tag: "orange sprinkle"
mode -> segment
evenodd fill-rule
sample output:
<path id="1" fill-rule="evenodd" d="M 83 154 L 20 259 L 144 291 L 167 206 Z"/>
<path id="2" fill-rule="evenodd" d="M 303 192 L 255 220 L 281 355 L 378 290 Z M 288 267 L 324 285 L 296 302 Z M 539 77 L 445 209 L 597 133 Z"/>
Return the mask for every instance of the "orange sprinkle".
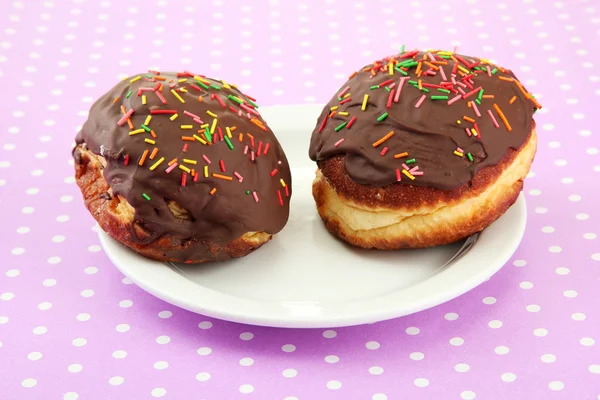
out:
<path id="1" fill-rule="evenodd" d="M 195 176 L 195 169 L 192 168 L 191 171 L 191 176 Z"/>
<path id="2" fill-rule="evenodd" d="M 164 77 L 160 76 L 156 76 L 153 78 L 159 81 L 164 81 L 167 79 Z"/>
<path id="3" fill-rule="evenodd" d="M 471 108 L 472 106 L 471 102 L 472 103 L 470 100 L 468 103 L 468 107 Z"/>
<path id="4" fill-rule="evenodd" d="M 416 73 L 419 77 L 421 73 L 422 63 L 423 62 L 419 62 L 416 69 Z"/>
<path id="5" fill-rule="evenodd" d="M 466 121 L 473 123 L 475 122 L 475 120 L 469 117 L 465 116 L 462 118 Z"/>
<path id="6" fill-rule="evenodd" d="M 238 138 L 239 142 L 242 142 L 243 140 L 243 133 L 240 133 Z"/>
<path id="7" fill-rule="evenodd" d="M 509 104 L 512 104 L 516 101 L 517 97 L 515 96 L 514 96 L 509 100 Z"/>
<path id="8" fill-rule="evenodd" d="M 250 120 L 256 125 L 262 130 L 265 131 L 267 130 L 262 123 L 258 120 L 254 118 L 254 119 Z"/>
<path id="9" fill-rule="evenodd" d="M 181 139 L 185 141 L 193 141 L 195 140 L 194 137 L 188 136 L 182 136 Z"/>
<path id="10" fill-rule="evenodd" d="M 511 131 L 512 129 L 504 114 L 503 113 L 496 103 L 495 102 L 493 106 L 499 115 L 501 119 L 505 125 L 508 131 Z"/>
<path id="11" fill-rule="evenodd" d="M 214 188 L 209 192 L 211 194 L 209 195 L 213 195 L 217 190 L 218 189 Z"/>
<path id="12" fill-rule="evenodd" d="M 198 96 L 198 101 L 201 102 L 203 101 L 202 96 Z"/>
<path id="13" fill-rule="evenodd" d="M 333 116 L 338 112 L 334 110 L 335 111 L 333 111 L 329 114 L 329 118 L 333 118 Z"/>
<path id="14" fill-rule="evenodd" d="M 123 104 L 122 106 L 121 104 L 120 108 L 123 114 L 126 114 L 126 110 Z"/>
<path id="15" fill-rule="evenodd" d="M 348 79 L 352 79 L 355 75 L 356 77 L 357 72 L 356 71 L 354 72 L 350 75 Z"/>
<path id="16" fill-rule="evenodd" d="M 120 97 L 121 96 L 119 96 L 115 97 L 115 99 L 113 100 L 113 104 L 117 103 L 119 101 Z"/>
<path id="17" fill-rule="evenodd" d="M 395 132 L 394 131 L 390 131 L 389 133 L 377 141 L 373 143 L 373 147 L 376 147 L 383 143 L 387 140 L 392 136 L 393 136 Z"/>
<path id="18" fill-rule="evenodd" d="M 170 166 L 176 162 L 177 162 L 177 158 L 176 158 L 172 159 L 172 160 L 168 162 L 169 167 Z"/>
<path id="19" fill-rule="evenodd" d="M 157 136 L 153 130 L 151 130 L 150 133 L 153 138 L 156 138 Z"/>
<path id="20" fill-rule="evenodd" d="M 231 181 L 233 180 L 233 178 L 229 176 L 219 174 L 215 173 L 214 173 L 211 175 L 215 178 Z"/>
<path id="21" fill-rule="evenodd" d="M 418 81 L 418 86 L 419 90 L 422 90 L 422 81 L 420 78 Z"/>
<path id="22" fill-rule="evenodd" d="M 159 149 L 157 148 L 159 147 L 155 147 L 152 152 L 149 158 L 152 160 L 156 155 L 157 154 Z"/>
<path id="23" fill-rule="evenodd" d="M 528 93 L 520 83 L 519 81 L 515 80 L 515 82 L 521 91 L 525 96 L 528 99 L 532 98 L 531 97 L 530 93 Z"/>
<path id="24" fill-rule="evenodd" d="M 439 71 L 439 67 L 427 61 L 424 61 L 424 64 L 432 68 L 437 71 L 438 69 Z"/>
<path id="25" fill-rule="evenodd" d="M 498 76 L 498 79 L 510 82 L 514 81 L 513 80 L 513 78 L 509 78 L 502 76 Z"/>
<path id="26" fill-rule="evenodd" d="M 492 99 L 496 96 L 492 95 L 483 95 L 482 98 L 488 99 Z"/>
<path id="27" fill-rule="evenodd" d="M 142 166 L 144 163 L 148 154 L 149 150 L 145 150 L 138 164 L 140 165 L 138 166 Z"/>
<path id="28" fill-rule="evenodd" d="M 404 153 L 401 153 L 394 155 L 394 158 L 399 159 L 397 158 L 407 157 L 408 155 L 408 153 L 406 152 L 402 152 Z"/>
<path id="29" fill-rule="evenodd" d="M 231 127 L 230 129 L 232 132 L 236 130 L 237 127 L 235 126 Z"/>
<path id="30" fill-rule="evenodd" d="M 543 107 L 531 96 L 530 95 L 530 99 L 534 104 L 535 105 L 540 109 Z"/>
<path id="31" fill-rule="evenodd" d="M 132 131 L 134 128 L 134 126 L 129 118 L 128 117 L 127 122 L 129 127 Z"/>

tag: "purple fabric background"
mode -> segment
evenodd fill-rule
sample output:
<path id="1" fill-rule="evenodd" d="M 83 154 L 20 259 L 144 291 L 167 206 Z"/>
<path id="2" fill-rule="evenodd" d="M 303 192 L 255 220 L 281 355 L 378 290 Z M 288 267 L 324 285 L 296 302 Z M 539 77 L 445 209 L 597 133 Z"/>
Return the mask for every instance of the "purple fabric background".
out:
<path id="1" fill-rule="evenodd" d="M 0 21 L 0 281 L 0 398 L 4 400 L 49 399 L 279 399 L 600 399 L 600 231 L 598 202 L 600 171 L 598 108 L 600 101 L 600 4 L 594 0 L 464 1 L 255 1 L 246 3 L 163 1 L 6 1 L 2 2 Z M 458 48 L 461 52 L 487 57 L 513 69 L 545 107 L 536 115 L 540 140 L 538 154 L 525 189 L 530 217 L 525 238 L 512 260 L 492 280 L 447 304 L 404 318 L 371 325 L 331 330 L 289 330 L 252 327 L 210 319 L 175 308 L 133 286 L 107 261 L 74 181 L 69 147 L 93 100 L 115 83 L 120 74 L 133 74 L 151 68 L 192 70 L 227 79 L 259 99 L 262 105 L 325 102 L 353 69 L 399 50 L 403 42 L 408 47 Z"/>

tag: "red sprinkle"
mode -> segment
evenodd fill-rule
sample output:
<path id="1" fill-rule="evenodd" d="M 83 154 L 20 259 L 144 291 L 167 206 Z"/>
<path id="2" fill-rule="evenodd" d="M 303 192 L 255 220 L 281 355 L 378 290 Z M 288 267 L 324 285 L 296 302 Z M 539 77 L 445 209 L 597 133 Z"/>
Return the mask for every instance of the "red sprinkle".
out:
<path id="1" fill-rule="evenodd" d="M 344 100 L 339 103 L 341 105 L 346 103 L 352 100 L 351 99 L 350 97 Z"/>
<path id="2" fill-rule="evenodd" d="M 385 156 L 386 152 L 387 154 L 388 148 L 389 147 L 384 147 L 380 154 L 381 156 Z"/>
<path id="3" fill-rule="evenodd" d="M 124 165 L 127 166 L 128 166 L 129 162 L 129 155 L 126 155 L 124 161 Z"/>
<path id="4" fill-rule="evenodd" d="M 216 99 L 220 104 L 223 108 L 227 108 L 227 106 L 222 100 L 220 97 L 221 96 L 216 95 L 215 97 Z"/>
<path id="5" fill-rule="evenodd" d="M 289 188 L 286 184 L 285 188 L 285 192 L 287 197 L 289 197 Z"/>
<path id="6" fill-rule="evenodd" d="M 265 147 L 263 153 L 264 155 L 268 155 L 267 154 L 270 144 L 267 142 L 265 145 Z"/>
<path id="7" fill-rule="evenodd" d="M 277 190 L 278 197 L 280 205 L 281 206 L 283 206 L 284 205 L 282 197 L 281 192 L 280 190 Z"/>
<path id="8" fill-rule="evenodd" d="M 328 117 L 324 118 L 322 122 L 318 131 L 320 134 L 324 128 L 326 124 L 328 118 L 326 118 Z"/>
<path id="9" fill-rule="evenodd" d="M 352 126 L 357 119 L 354 115 L 346 127 L 348 129 Z"/>
<path id="10" fill-rule="evenodd" d="M 397 181 L 401 181 L 401 174 L 400 169 L 396 169 L 396 177 Z"/>
<path id="11" fill-rule="evenodd" d="M 150 114 L 152 115 L 163 114 L 176 114 L 177 112 L 177 110 L 176 110 L 156 109 L 154 110 L 150 110 Z"/>
<path id="12" fill-rule="evenodd" d="M 187 175 L 188 174 L 184 171 L 182 175 L 181 182 L 181 186 L 186 186 Z"/>
<path id="13" fill-rule="evenodd" d="M 219 162 L 220 168 L 222 172 L 226 172 L 226 170 L 225 165 L 223 160 L 221 159 Z"/>
<path id="14" fill-rule="evenodd" d="M 386 108 L 391 108 L 391 107 L 395 92 L 395 89 L 392 89 L 389 94 L 388 100 L 387 103 Z"/>
<path id="15" fill-rule="evenodd" d="M 263 142 L 261 141 L 260 140 L 257 152 L 257 157 L 261 155 L 262 145 L 263 147 Z"/>

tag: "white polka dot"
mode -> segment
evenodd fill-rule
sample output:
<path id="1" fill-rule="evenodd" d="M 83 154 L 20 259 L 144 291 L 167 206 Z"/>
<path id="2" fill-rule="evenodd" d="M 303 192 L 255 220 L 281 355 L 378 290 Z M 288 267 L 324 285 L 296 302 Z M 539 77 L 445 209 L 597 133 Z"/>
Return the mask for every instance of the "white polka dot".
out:
<path id="1" fill-rule="evenodd" d="M 72 373 L 77 373 L 83 370 L 83 366 L 79 364 L 72 364 L 67 367 L 68 371 Z"/>
<path id="2" fill-rule="evenodd" d="M 44 311 L 50 309 L 52 306 L 53 305 L 49 302 L 43 302 L 39 304 L 38 305 L 38 309 L 39 309 Z"/>
<path id="3" fill-rule="evenodd" d="M 586 151 L 587 154 L 592 155 L 597 155 L 599 152 L 598 148 L 587 148 Z"/>
<path id="4" fill-rule="evenodd" d="M 444 318 L 449 321 L 453 321 L 458 319 L 459 317 L 460 316 L 456 313 L 448 313 L 446 314 L 445 314 Z"/>
<path id="5" fill-rule="evenodd" d="M 254 391 L 254 387 L 252 385 L 248 384 L 244 384 L 239 387 L 239 391 L 242 393 L 246 394 L 251 393 Z"/>
<path id="6" fill-rule="evenodd" d="M 162 388 L 154 388 L 153 390 L 152 388 L 151 394 L 153 397 L 158 398 L 165 396 L 167 392 L 166 389 Z"/>
<path id="7" fill-rule="evenodd" d="M 562 252 L 562 248 L 560 246 L 556 246 L 556 245 L 554 246 L 550 246 L 548 250 L 552 253 L 558 253 Z"/>
<path id="8" fill-rule="evenodd" d="M 595 253 L 591 255 L 592 260 L 596 261 L 600 261 L 600 253 Z"/>
<path id="9" fill-rule="evenodd" d="M 282 371 L 282 375 L 287 378 L 292 378 L 297 376 L 297 371 L 294 369 L 284 369 L 286 370 Z"/>
<path id="10" fill-rule="evenodd" d="M 555 391 L 559 391 L 563 389 L 564 387 L 564 383 L 560 381 L 551 381 L 548 386 L 551 390 Z"/>
<path id="11" fill-rule="evenodd" d="M 589 372 L 590 372 L 594 374 L 600 374 L 600 365 L 596 364 L 593 364 L 588 367 Z"/>
<path id="12" fill-rule="evenodd" d="M 373 375 L 381 375 L 384 371 L 382 367 L 376 366 L 374 366 L 369 368 L 369 373 Z"/>
<path id="13" fill-rule="evenodd" d="M 545 363 L 552 363 L 556 361 L 556 356 L 552 354 L 545 354 L 541 356 L 541 361 Z"/>
<path id="14" fill-rule="evenodd" d="M 339 357 L 335 355 L 329 355 L 324 358 L 324 360 L 328 363 L 333 364 L 339 362 Z"/>
<path id="15" fill-rule="evenodd" d="M 72 344 L 76 347 L 81 347 L 86 345 L 87 344 L 87 340 L 84 338 L 75 338 L 77 339 L 73 339 Z"/>
<path id="16" fill-rule="evenodd" d="M 197 350 L 197 354 L 202 355 L 210 355 L 212 353 L 212 349 L 208 347 L 202 347 Z"/>
<path id="17" fill-rule="evenodd" d="M 422 352 L 413 352 L 409 354 L 410 359 L 417 361 L 423 360 L 425 356 L 424 355 Z"/>
<path id="18" fill-rule="evenodd" d="M 77 315 L 76 318 L 78 321 L 82 322 L 89 321 L 87 320 L 91 319 L 91 315 L 88 313 L 81 313 Z"/>
<path id="19" fill-rule="evenodd" d="M 380 343 L 376 341 L 370 341 L 365 344 L 365 345 L 367 349 L 371 350 L 375 350 L 380 348 Z"/>
<path id="20" fill-rule="evenodd" d="M 587 337 L 584 337 L 579 340 L 580 344 L 587 347 L 592 346 L 595 344 L 595 340 L 591 338 Z"/>
<path id="21" fill-rule="evenodd" d="M 32 361 L 36 361 L 42 358 L 42 353 L 40 352 L 32 352 L 28 354 L 27 358 Z"/>
<path id="22" fill-rule="evenodd" d="M 59 215 L 61 216 L 57 216 L 56 219 L 59 222 L 65 222 L 69 220 L 69 216 L 65 215 Z"/>
<path id="23" fill-rule="evenodd" d="M 169 336 L 163 335 L 156 338 L 156 342 L 159 344 L 168 344 L 171 340 Z"/>
<path id="24" fill-rule="evenodd" d="M 201 372 L 196 375 L 196 380 L 201 381 L 201 382 L 208 381 L 211 377 L 210 373 L 205 372 Z"/>
<path id="25" fill-rule="evenodd" d="M 205 330 L 212 328 L 213 325 L 212 322 L 208 321 L 203 321 L 198 324 L 198 326 L 199 328 Z"/>
<path id="26" fill-rule="evenodd" d="M 114 376 L 109 379 L 109 384 L 113 386 L 117 386 L 122 384 L 124 382 L 124 378 L 120 376 Z"/>
<path id="27" fill-rule="evenodd" d="M 130 329 L 130 325 L 126 324 L 120 324 L 116 326 L 116 328 L 117 332 L 124 333 L 129 331 Z"/>
<path id="28" fill-rule="evenodd" d="M 551 148 L 559 148 L 561 147 L 561 143 L 557 141 L 552 141 L 548 143 L 548 146 Z"/>
<path id="29" fill-rule="evenodd" d="M 57 256 L 55 256 L 48 258 L 47 261 L 50 264 L 57 264 L 61 262 L 61 258 Z"/>
<path id="30" fill-rule="evenodd" d="M 377 393 L 372 396 L 372 400 L 388 400 L 388 396 L 382 393 Z"/>
<path id="31" fill-rule="evenodd" d="M 459 337 L 454 337 L 449 340 L 449 343 L 454 346 L 461 346 L 463 343 L 464 345 L 464 339 L 463 339 Z"/>
<path id="32" fill-rule="evenodd" d="M 562 295 L 568 298 L 573 298 L 577 296 L 578 295 L 577 291 L 573 290 L 565 290 Z"/>
<path id="33" fill-rule="evenodd" d="M 537 213 L 540 214 L 544 214 L 548 212 L 548 209 L 544 207 L 537 207 L 533 210 Z"/>
<path id="34" fill-rule="evenodd" d="M 525 289 L 530 289 L 534 287 L 533 283 L 526 281 L 524 281 L 519 284 L 520 288 Z"/>
<path id="35" fill-rule="evenodd" d="M 61 235 L 57 235 L 53 237 L 52 240 L 55 243 L 60 243 L 64 241 L 65 239 L 65 237 Z"/>
<path id="36" fill-rule="evenodd" d="M 29 173 L 33 176 L 39 176 L 43 175 L 44 171 L 39 169 L 36 169 L 30 172 L 32 173 Z"/>
<path id="37" fill-rule="evenodd" d="M 9 301 L 15 298 L 15 294 L 11 292 L 6 292 L 1 294 L 0 295 L 0 300 Z"/>
<path id="38" fill-rule="evenodd" d="M 254 360 L 253 359 L 249 357 L 245 357 L 245 358 L 240 359 L 239 364 L 243 366 L 250 366 L 254 364 Z"/>
<path id="39" fill-rule="evenodd" d="M 559 159 L 555 160 L 554 164 L 557 166 L 565 166 L 567 165 L 567 161 L 563 159 Z"/>
<path id="40" fill-rule="evenodd" d="M 527 265 L 527 262 L 524 260 L 515 260 L 514 262 L 513 260 L 513 265 L 517 267 L 522 267 Z"/>
<path id="41" fill-rule="evenodd" d="M 589 215 L 585 213 L 579 213 L 574 217 L 578 220 L 585 220 L 589 219 Z"/>
<path id="42" fill-rule="evenodd" d="M 497 299 L 494 297 L 485 297 L 482 301 L 484 304 L 491 305 L 496 303 Z"/>
<path id="43" fill-rule="evenodd" d="M 21 212 L 24 214 L 31 214 L 35 211 L 34 207 L 28 206 L 21 208 Z"/>
<path id="44" fill-rule="evenodd" d="M 37 385 L 37 380 L 33 378 L 25 378 L 21 383 L 22 386 L 26 388 L 31 388 Z"/>
<path id="45" fill-rule="evenodd" d="M 5 273 L 7 277 L 16 277 L 20 275 L 20 271 L 17 269 L 11 269 L 7 271 Z"/>
<path id="46" fill-rule="evenodd" d="M 472 391 L 463 391 L 460 396 L 462 400 L 472 400 L 476 399 L 476 393 Z"/>
<path id="47" fill-rule="evenodd" d="M 33 331 L 34 334 L 39 335 L 45 334 L 48 330 L 46 327 L 42 326 L 38 326 L 34 328 Z"/>
<path id="48" fill-rule="evenodd" d="M 542 308 L 538 305 L 534 304 L 531 304 L 526 306 L 526 310 L 529 312 L 539 312 L 541 309 Z"/>
<path id="49" fill-rule="evenodd" d="M 126 285 L 130 285 L 134 283 L 133 282 L 130 278 L 126 277 L 124 277 L 121 281 L 122 283 Z"/>
<path id="50" fill-rule="evenodd" d="M 17 247 L 12 249 L 11 252 L 14 255 L 20 255 L 24 254 L 25 250 L 24 248 Z"/>
<path id="51" fill-rule="evenodd" d="M 328 389 L 335 390 L 340 389 L 342 385 L 341 382 L 340 382 L 336 380 L 331 380 L 333 381 L 328 381 L 326 385 Z"/>
<path id="52" fill-rule="evenodd" d="M 112 353 L 112 356 L 117 359 L 122 359 L 126 357 L 127 356 L 127 352 L 123 350 L 117 350 Z"/>
<path id="53" fill-rule="evenodd" d="M 89 266 L 91 267 L 86 267 L 84 270 L 85 273 L 91 275 L 96 274 L 98 272 L 98 268 L 93 266 Z"/>
<path id="54" fill-rule="evenodd" d="M 493 329 L 497 329 L 501 327 L 502 327 L 503 324 L 502 321 L 498 320 L 493 320 L 488 323 L 488 326 Z"/>
<path id="55" fill-rule="evenodd" d="M 282 351 L 287 352 L 294 352 L 296 350 L 296 346 L 292 344 L 287 344 L 282 346 Z"/>
<path id="56" fill-rule="evenodd" d="M 158 313 L 159 318 L 164 319 L 170 318 L 172 316 L 172 312 L 170 311 L 162 311 Z"/>
<path id="57" fill-rule="evenodd" d="M 167 368 L 168 368 L 169 365 L 168 362 L 164 361 L 159 361 L 154 363 L 154 368 L 158 370 L 163 370 Z"/>
<path id="58" fill-rule="evenodd" d="M 458 372 L 466 372 L 470 370 L 470 366 L 468 364 L 462 363 L 460 363 L 455 365 L 455 370 Z"/>
<path id="59" fill-rule="evenodd" d="M 583 235 L 584 239 L 591 240 L 596 239 L 597 235 L 594 233 L 586 233 Z"/>
<path id="60" fill-rule="evenodd" d="M 534 335 L 538 337 L 544 337 L 548 334 L 548 330 L 543 328 L 536 328 L 533 332 Z"/>
<path id="61" fill-rule="evenodd" d="M 508 354 L 510 350 L 509 349 L 507 346 L 497 346 L 494 350 L 495 353 L 499 355 L 503 355 Z"/>
<path id="62" fill-rule="evenodd" d="M 240 337 L 241 340 L 248 341 L 252 339 L 253 339 L 254 335 L 250 332 L 243 332 L 245 333 L 241 333 L 239 337 Z"/>
<path id="63" fill-rule="evenodd" d="M 47 287 L 51 287 L 56 285 L 57 282 L 56 279 L 48 278 L 50 279 L 46 279 L 42 282 L 43 286 Z"/>
<path id="64" fill-rule="evenodd" d="M 133 304 L 134 303 L 130 300 L 123 300 L 119 302 L 119 306 L 122 308 L 128 308 L 132 306 Z"/>
<path id="65" fill-rule="evenodd" d="M 513 382 L 518 377 L 513 373 L 505 373 L 501 375 L 501 377 L 502 381 L 507 382 Z"/>
<path id="66" fill-rule="evenodd" d="M 337 332 L 333 330 L 327 330 L 323 332 L 322 336 L 329 339 L 331 338 L 335 338 L 337 336 Z"/>
<path id="67" fill-rule="evenodd" d="M 572 314 L 571 318 L 576 321 L 582 321 L 586 319 L 586 315 L 583 313 L 576 313 Z"/>
<path id="68" fill-rule="evenodd" d="M 39 191 L 39 189 L 37 188 L 28 188 L 26 191 L 26 193 L 30 195 L 34 195 L 38 193 Z"/>
<path id="69" fill-rule="evenodd" d="M 409 335 L 415 335 L 419 334 L 420 330 L 419 328 L 415 327 L 409 327 L 407 328 L 406 329 L 406 333 Z"/>
<path id="70" fill-rule="evenodd" d="M 564 267 L 559 267 L 557 268 L 556 268 L 555 272 L 560 275 L 565 275 L 569 274 L 570 270 L 568 268 Z"/>
<path id="71" fill-rule="evenodd" d="M 79 399 L 79 397 L 78 393 L 74 392 L 68 392 L 63 395 L 63 400 L 75 400 Z"/>
<path id="72" fill-rule="evenodd" d="M 579 195 L 570 195 L 569 197 L 568 195 L 568 200 L 574 202 L 582 201 L 581 200 L 581 196 Z"/>
<path id="73" fill-rule="evenodd" d="M 563 177 L 565 178 L 561 178 L 561 183 L 568 184 L 570 184 L 574 182 L 574 179 L 570 177 Z"/>
<path id="74" fill-rule="evenodd" d="M 421 388 L 429 386 L 429 382 L 427 379 L 423 378 L 418 378 L 413 381 L 414 385 Z"/>

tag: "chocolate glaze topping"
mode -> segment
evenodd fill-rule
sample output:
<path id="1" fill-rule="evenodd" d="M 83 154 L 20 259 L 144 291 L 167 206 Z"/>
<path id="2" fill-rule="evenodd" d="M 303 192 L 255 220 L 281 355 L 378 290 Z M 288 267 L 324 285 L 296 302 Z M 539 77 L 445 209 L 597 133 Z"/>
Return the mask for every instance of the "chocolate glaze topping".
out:
<path id="1" fill-rule="evenodd" d="M 351 178 L 361 184 L 384 186 L 395 183 L 433 187 L 444 190 L 451 190 L 470 182 L 479 169 L 497 164 L 503 159 L 509 148 L 518 149 L 526 140 L 534 125 L 532 117 L 535 110 L 541 107 L 511 72 L 482 59 L 440 51 L 423 52 L 415 50 L 388 57 L 369 65 L 352 75 L 322 111 L 312 135 L 309 153 L 310 158 L 317 162 L 335 156 L 344 155 L 346 169 Z"/>
<path id="2" fill-rule="evenodd" d="M 224 244 L 249 232 L 264 231 L 271 234 L 279 232 L 288 220 L 291 191 L 291 175 L 286 157 L 274 134 L 260 115 L 254 100 L 227 83 L 188 73 L 153 73 L 130 76 L 93 103 L 89 116 L 76 138 L 77 145 L 84 144 L 93 152 L 104 157 L 107 163 L 103 173 L 115 196 L 121 194 L 135 209 L 134 222 L 150 232 L 149 236 L 137 237 L 132 225 L 131 235 L 134 242 L 149 243 L 166 234 L 186 239 Z M 177 216 L 166 205 L 172 201 L 178 203 L 187 215 L 184 219 Z M 73 154 L 76 161 L 81 158 L 76 147 Z M 205 254 L 186 254 L 188 258 L 201 257 Z"/>

